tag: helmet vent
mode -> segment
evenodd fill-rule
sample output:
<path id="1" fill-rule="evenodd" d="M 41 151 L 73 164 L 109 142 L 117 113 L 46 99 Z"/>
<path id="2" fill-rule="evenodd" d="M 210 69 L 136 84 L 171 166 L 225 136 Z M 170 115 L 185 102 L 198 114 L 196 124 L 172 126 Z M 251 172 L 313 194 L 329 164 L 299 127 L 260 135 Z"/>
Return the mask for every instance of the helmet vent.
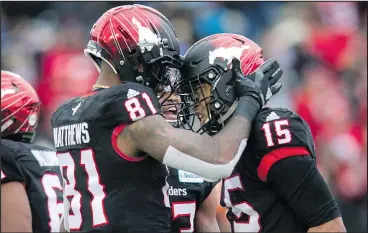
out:
<path id="1" fill-rule="evenodd" d="M 136 54 L 137 50 L 138 49 L 132 48 L 130 52 L 128 53 L 131 55 L 132 55 Z"/>
<path id="2" fill-rule="evenodd" d="M 159 35 L 159 33 L 156 29 L 152 24 L 153 23 L 149 23 L 153 31 L 156 35 Z"/>
<path id="3" fill-rule="evenodd" d="M 19 92 L 19 88 L 17 86 L 14 82 L 10 82 L 12 83 L 12 85 L 16 91 L 17 92 Z"/>
<path id="4" fill-rule="evenodd" d="M 234 37 L 232 38 L 242 43 L 242 44 L 246 43 L 242 40 L 238 38 Z"/>
<path id="5" fill-rule="evenodd" d="M 123 35 L 125 38 L 130 40 L 131 39 L 132 39 L 128 33 L 119 25 L 117 28 Z"/>

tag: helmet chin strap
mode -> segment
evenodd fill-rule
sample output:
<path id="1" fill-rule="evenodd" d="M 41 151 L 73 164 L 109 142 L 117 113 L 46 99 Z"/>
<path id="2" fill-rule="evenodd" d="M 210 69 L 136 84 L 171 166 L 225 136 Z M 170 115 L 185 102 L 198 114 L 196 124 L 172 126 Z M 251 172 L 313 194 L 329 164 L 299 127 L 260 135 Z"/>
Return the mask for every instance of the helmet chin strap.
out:
<path id="1" fill-rule="evenodd" d="M 221 115 L 221 117 L 216 121 L 220 124 L 223 124 L 234 112 L 235 111 L 237 106 L 238 106 L 238 100 L 235 100 L 234 102 L 227 112 L 223 115 Z"/>

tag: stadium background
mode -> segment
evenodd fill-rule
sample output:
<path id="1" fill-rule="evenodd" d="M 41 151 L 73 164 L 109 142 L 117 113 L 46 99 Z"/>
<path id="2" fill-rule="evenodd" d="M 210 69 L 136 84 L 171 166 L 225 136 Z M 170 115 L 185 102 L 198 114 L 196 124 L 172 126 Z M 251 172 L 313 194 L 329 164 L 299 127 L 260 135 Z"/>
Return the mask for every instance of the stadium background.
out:
<path id="1" fill-rule="evenodd" d="M 278 95 L 270 101 L 269 106 L 286 107 L 298 112 L 310 124 L 318 153 L 318 166 L 338 201 L 348 231 L 354 232 L 361 231 L 367 232 L 367 47 L 367 3 L 348 2 L 288 2 L 239 2 L 235 3 L 205 2 L 180 2 L 172 3 L 154 2 L 140 3 L 155 7 L 170 19 L 176 30 L 181 43 L 182 54 L 197 40 L 214 33 L 229 32 L 245 35 L 263 47 L 265 58 L 273 57 L 279 60 L 285 72 L 282 80 L 284 87 Z M 89 91 L 98 74 L 94 67 L 84 55 L 83 50 L 88 41 L 89 31 L 93 24 L 102 13 L 110 8 L 125 3 L 119 2 L 1 2 L 1 69 L 8 70 L 19 74 L 32 83 L 37 90 L 41 99 L 43 111 L 36 141 L 52 147 L 49 119 L 52 113 L 59 104 L 69 98 Z"/>

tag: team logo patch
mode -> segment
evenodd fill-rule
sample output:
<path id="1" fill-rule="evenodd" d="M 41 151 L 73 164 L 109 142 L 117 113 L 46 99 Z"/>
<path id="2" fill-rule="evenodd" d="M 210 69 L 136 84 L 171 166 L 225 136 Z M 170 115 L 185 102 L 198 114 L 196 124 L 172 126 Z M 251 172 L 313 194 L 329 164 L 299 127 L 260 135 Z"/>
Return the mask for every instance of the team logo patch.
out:
<path id="1" fill-rule="evenodd" d="M 178 170 L 178 172 L 179 182 L 188 183 L 202 183 L 204 182 L 203 178 L 197 175 L 186 171 L 180 170 Z"/>

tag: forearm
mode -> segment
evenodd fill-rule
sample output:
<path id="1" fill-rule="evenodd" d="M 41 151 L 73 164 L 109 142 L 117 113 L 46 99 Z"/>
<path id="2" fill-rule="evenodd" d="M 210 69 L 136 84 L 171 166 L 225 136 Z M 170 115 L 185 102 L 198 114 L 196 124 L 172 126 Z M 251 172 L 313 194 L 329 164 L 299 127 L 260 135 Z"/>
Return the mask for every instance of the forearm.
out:
<path id="1" fill-rule="evenodd" d="M 207 221 L 206 220 L 198 221 L 196 217 L 195 222 L 195 232 L 220 232 L 219 226 L 216 220 L 217 219 L 211 219 Z"/>
<path id="2" fill-rule="evenodd" d="M 189 131 L 185 130 L 177 134 L 177 136 L 171 145 L 171 146 L 184 153 L 200 160 L 213 164 L 226 164 L 232 161 L 236 156 L 239 151 L 241 154 L 245 147 L 241 149 L 242 143 L 248 138 L 251 127 L 251 122 L 241 116 L 234 116 L 219 133 L 212 137 L 205 135 L 199 135 Z"/>
<path id="3" fill-rule="evenodd" d="M 221 232 L 232 232 L 231 230 L 231 226 L 229 221 L 228 220 L 226 216 L 226 211 L 228 210 L 224 207 L 222 207 L 220 206 L 217 211 L 216 216 L 217 221 Z"/>
<path id="4" fill-rule="evenodd" d="M 31 210 L 29 202 L 25 188 L 23 184 L 19 182 L 8 182 L 10 183 L 1 184 L 1 232 L 32 232 L 32 217 Z"/>
<path id="5" fill-rule="evenodd" d="M 195 231 L 198 232 L 220 232 L 220 230 L 216 217 L 216 210 L 217 204 L 216 200 L 217 200 L 216 192 L 217 191 L 213 190 L 210 195 L 201 205 L 196 213 L 195 218 Z"/>
<path id="6" fill-rule="evenodd" d="M 219 226 L 216 217 L 216 210 L 218 201 L 217 194 L 217 190 L 213 188 L 206 198 L 200 205 L 197 211 L 196 210 L 195 221 L 195 228 L 196 232 L 220 232 Z M 207 193 L 210 191 L 207 189 L 203 191 Z"/>
<path id="7" fill-rule="evenodd" d="M 225 164 L 235 157 L 241 143 L 246 137 L 250 130 L 250 123 L 246 120 L 238 116 L 234 117 L 224 130 L 220 132 L 218 136 L 214 137 L 211 137 L 207 135 L 200 135 L 188 130 L 174 128 L 169 124 L 160 116 L 154 115 L 135 122 L 124 129 L 122 133 L 123 138 L 128 137 L 136 149 L 145 152 L 156 159 L 162 162 L 169 148 L 174 148 L 180 152 L 198 159 L 211 164 Z"/>
<path id="8" fill-rule="evenodd" d="M 125 129 L 122 133 L 122 138 L 130 138 L 130 146 L 135 146 L 137 151 L 143 151 L 158 160 L 163 162 L 165 155 L 171 147 L 181 152 L 210 163 L 215 163 L 219 153 L 218 146 L 212 146 L 217 142 L 209 136 L 196 134 L 190 131 L 176 128 L 173 127 L 160 116 L 154 115 L 156 116 L 150 116 L 138 121 L 127 127 Z"/>
<path id="9" fill-rule="evenodd" d="M 158 160 L 171 167 L 184 170 L 195 173 L 205 178 L 209 181 L 213 181 L 229 176 L 244 150 L 246 145 L 246 140 L 249 135 L 251 127 L 251 121 L 258 109 L 259 105 L 254 105 L 252 97 L 244 97 L 239 101 L 239 105 L 232 118 L 227 124 L 223 130 L 218 133 L 214 138 L 207 135 L 200 135 L 190 131 L 181 129 L 174 128 L 161 117 L 156 115 L 147 117 L 125 128 L 123 132 L 123 137 L 129 137 L 129 145 L 135 146 L 138 151 L 143 151 Z"/>
<path id="10" fill-rule="evenodd" d="M 243 140 L 248 138 L 250 133 L 252 121 L 258 111 L 261 107 L 257 101 L 252 97 L 245 96 L 240 98 L 236 109 L 231 119 L 227 122 L 225 127 L 217 134 L 213 137 L 218 145 L 220 145 L 220 156 L 219 160 L 223 163 L 227 163 L 234 158 L 235 155 L 238 150 L 239 146 Z"/>
<path id="11" fill-rule="evenodd" d="M 251 127 L 251 122 L 243 117 L 239 116 L 234 116 L 220 132 L 213 137 L 215 145 L 218 145 L 218 148 L 212 148 L 218 150 L 218 154 L 217 161 L 222 164 L 228 163 L 230 161 L 234 158 L 237 152 L 242 141 L 243 140 L 248 138 Z"/>
<path id="12" fill-rule="evenodd" d="M 242 153 L 246 146 L 246 140 L 243 140 L 240 145 L 238 151 L 233 159 L 229 162 L 225 164 L 216 164 L 205 162 L 201 160 L 189 155 L 182 152 L 173 147 L 169 146 L 169 147 L 163 159 L 163 163 L 170 167 L 195 173 L 203 178 L 207 181 L 214 182 L 220 179 L 229 177 L 235 166 L 241 157 Z"/>

